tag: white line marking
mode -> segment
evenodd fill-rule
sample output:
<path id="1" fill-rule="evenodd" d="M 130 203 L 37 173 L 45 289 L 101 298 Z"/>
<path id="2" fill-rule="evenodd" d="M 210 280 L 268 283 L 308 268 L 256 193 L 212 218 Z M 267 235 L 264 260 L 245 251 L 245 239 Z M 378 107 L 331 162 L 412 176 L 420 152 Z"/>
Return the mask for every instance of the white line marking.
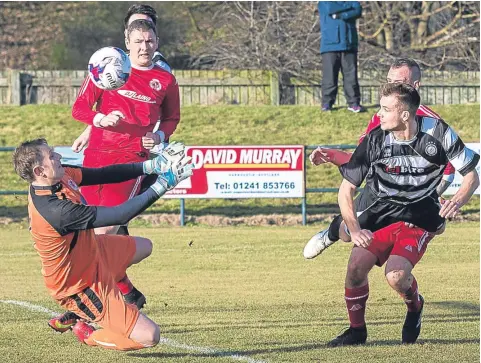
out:
<path id="1" fill-rule="evenodd" d="M 206 347 L 197 346 L 193 346 L 182 343 L 166 338 L 161 337 L 159 343 L 172 347 L 216 356 L 221 357 L 230 358 L 237 361 L 244 361 L 250 363 L 267 363 L 266 361 L 258 360 L 249 357 L 222 351 L 217 349 Z M 22 301 L 10 300 L 0 300 L 0 304 L 1 303 L 20 306 L 30 310 L 45 313 L 51 316 L 58 316 L 60 313 L 51 310 L 39 305 L 35 305 L 27 302 Z"/>
<path id="2" fill-rule="evenodd" d="M 22 301 L 8 300 L 0 300 L 1 303 L 16 305 L 26 308 L 30 310 L 35 311 L 46 313 L 53 317 L 53 316 L 57 316 L 60 314 L 44 307 L 26 302 Z"/>
<path id="3" fill-rule="evenodd" d="M 231 352 L 223 352 L 216 349 L 207 347 L 191 346 L 186 344 L 180 343 L 170 339 L 161 337 L 160 343 L 176 348 L 192 351 L 199 352 L 205 354 L 221 357 L 227 357 L 239 361 L 245 361 L 249 363 L 267 363 L 264 361 L 258 360 L 245 356 L 234 354 L 229 353 Z"/>
<path id="4" fill-rule="evenodd" d="M 22 253 L 0 253 L 1 258 L 2 257 L 19 256 L 33 256 L 38 254 L 35 252 L 24 252 Z"/>

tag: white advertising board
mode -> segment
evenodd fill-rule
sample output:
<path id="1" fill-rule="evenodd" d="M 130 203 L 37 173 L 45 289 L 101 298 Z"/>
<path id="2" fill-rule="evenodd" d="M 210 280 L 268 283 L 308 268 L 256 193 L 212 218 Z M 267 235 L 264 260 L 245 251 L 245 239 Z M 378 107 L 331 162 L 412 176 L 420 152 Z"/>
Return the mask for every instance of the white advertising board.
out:
<path id="1" fill-rule="evenodd" d="M 303 197 L 305 192 L 304 179 L 304 146 L 300 145 L 293 146 L 187 146 L 187 155 L 191 156 L 195 165 L 194 173 L 192 177 L 182 182 L 174 189 L 166 194 L 163 198 L 290 198 Z"/>

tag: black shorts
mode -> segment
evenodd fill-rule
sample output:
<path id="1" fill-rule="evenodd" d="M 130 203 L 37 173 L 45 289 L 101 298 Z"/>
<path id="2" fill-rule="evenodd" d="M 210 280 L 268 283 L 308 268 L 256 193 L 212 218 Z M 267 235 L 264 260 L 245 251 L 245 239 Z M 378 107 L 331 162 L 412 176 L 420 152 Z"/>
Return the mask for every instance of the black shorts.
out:
<path id="1" fill-rule="evenodd" d="M 445 219 L 439 215 L 440 207 L 437 194 L 435 193 L 415 203 L 403 205 L 377 198 L 368 188 L 364 188 L 360 195 L 355 199 L 355 204 L 359 223 L 362 229 L 366 229 L 373 232 L 394 223 L 401 221 L 411 223 L 429 232 L 436 232 L 445 223 Z"/>

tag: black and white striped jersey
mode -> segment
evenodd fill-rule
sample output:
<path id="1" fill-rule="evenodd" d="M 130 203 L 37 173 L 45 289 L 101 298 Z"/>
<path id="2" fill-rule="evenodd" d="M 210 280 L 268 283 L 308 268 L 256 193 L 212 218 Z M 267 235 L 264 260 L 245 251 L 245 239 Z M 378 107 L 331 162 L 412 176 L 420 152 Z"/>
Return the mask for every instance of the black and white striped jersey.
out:
<path id="1" fill-rule="evenodd" d="M 476 167 L 479 160 L 479 155 L 465 146 L 462 140 L 450 126 L 440 119 L 429 117 L 415 116 L 418 123 L 418 133 L 413 139 L 406 141 L 396 140 L 391 132 L 383 131 L 379 126 L 371 131 L 355 151 L 349 162 L 340 167 L 341 174 L 346 180 L 359 187 L 366 178 L 366 187 L 370 188 L 374 194 L 380 198 L 403 204 L 413 203 L 433 194 L 443 175 L 443 171 L 449 161 L 460 174 L 465 175 Z"/>

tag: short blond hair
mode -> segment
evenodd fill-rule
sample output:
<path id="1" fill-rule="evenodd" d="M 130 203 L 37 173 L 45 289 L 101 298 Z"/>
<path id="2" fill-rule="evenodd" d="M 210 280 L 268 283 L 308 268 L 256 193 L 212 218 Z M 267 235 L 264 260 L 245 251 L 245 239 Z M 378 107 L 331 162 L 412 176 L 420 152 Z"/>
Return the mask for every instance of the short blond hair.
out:
<path id="1" fill-rule="evenodd" d="M 48 145 L 47 141 L 43 138 L 33 140 L 24 142 L 17 147 L 14 152 L 12 158 L 15 171 L 20 177 L 30 183 L 35 180 L 35 176 L 33 170 L 36 166 L 41 164 L 43 160 L 43 154 L 41 150 L 41 146 Z"/>

